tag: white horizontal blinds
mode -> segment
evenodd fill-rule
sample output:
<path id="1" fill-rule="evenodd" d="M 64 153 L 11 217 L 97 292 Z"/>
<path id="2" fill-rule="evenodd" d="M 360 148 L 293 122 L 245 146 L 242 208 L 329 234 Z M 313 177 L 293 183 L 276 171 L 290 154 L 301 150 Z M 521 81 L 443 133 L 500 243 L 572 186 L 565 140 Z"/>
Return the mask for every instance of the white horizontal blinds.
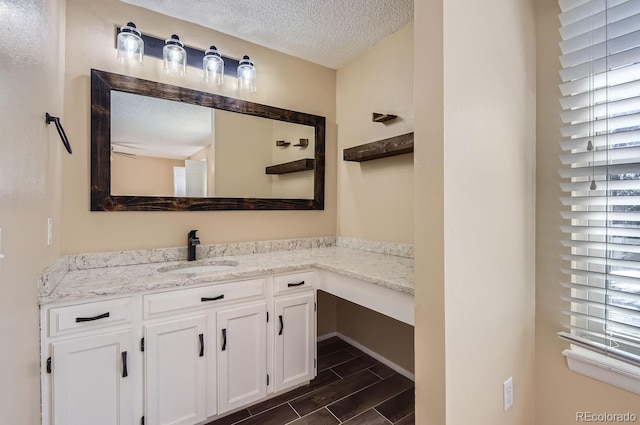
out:
<path id="1" fill-rule="evenodd" d="M 561 86 L 562 124 L 561 187 L 565 194 L 560 200 L 565 207 L 561 213 L 567 224 L 561 227 L 567 237 L 562 243 L 567 249 L 563 257 L 568 266 L 562 270 L 565 277 L 561 283 L 565 290 L 567 329 L 559 334 L 574 343 L 580 344 L 630 362 L 640 364 L 640 0 L 559 0 L 561 11 Z"/>

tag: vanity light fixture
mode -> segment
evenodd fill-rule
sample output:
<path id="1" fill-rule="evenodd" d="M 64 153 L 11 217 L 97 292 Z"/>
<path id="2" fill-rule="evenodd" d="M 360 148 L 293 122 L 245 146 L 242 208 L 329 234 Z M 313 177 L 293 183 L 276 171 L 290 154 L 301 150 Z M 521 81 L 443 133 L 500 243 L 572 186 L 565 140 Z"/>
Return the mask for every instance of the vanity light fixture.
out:
<path id="1" fill-rule="evenodd" d="M 121 28 L 117 36 L 117 58 L 120 63 L 126 66 L 141 66 L 143 61 L 144 51 L 144 42 L 139 31 L 133 22 L 130 22 Z"/>
<path id="2" fill-rule="evenodd" d="M 205 55 L 203 61 L 204 80 L 207 82 L 211 82 L 219 85 L 223 84 L 224 68 L 224 61 L 221 56 L 221 55 L 213 44 L 209 49 L 205 51 Z"/>
<path id="3" fill-rule="evenodd" d="M 172 35 L 171 39 L 165 40 L 142 33 L 136 27 L 133 23 L 129 22 L 126 26 L 116 28 L 115 44 L 118 49 L 118 59 L 122 63 L 127 65 L 131 63 L 125 60 L 124 49 L 125 41 L 130 45 L 140 46 L 140 50 L 135 50 L 134 62 L 141 63 L 144 55 L 162 59 L 165 73 L 174 75 L 183 76 L 186 72 L 186 65 L 203 70 L 205 81 L 222 84 L 225 75 L 238 79 L 238 89 L 242 92 L 255 92 L 257 88 L 256 69 L 249 56 L 244 56 L 242 60 L 239 60 L 224 56 L 213 45 L 205 51 L 186 46 L 180 41 L 178 35 Z M 141 41 L 133 43 L 133 36 L 139 37 Z M 122 45 L 123 53 L 119 52 Z"/>
<path id="4" fill-rule="evenodd" d="M 255 92 L 257 89 L 256 69 L 253 63 L 247 55 L 244 55 L 242 59 L 239 63 L 237 70 L 238 82 L 238 92 L 250 93 Z"/>
<path id="5" fill-rule="evenodd" d="M 186 50 L 184 49 L 184 45 L 179 39 L 178 35 L 174 34 L 170 38 L 166 40 L 163 49 L 163 54 L 164 72 L 169 75 L 184 76 L 186 72 L 187 54 Z"/>

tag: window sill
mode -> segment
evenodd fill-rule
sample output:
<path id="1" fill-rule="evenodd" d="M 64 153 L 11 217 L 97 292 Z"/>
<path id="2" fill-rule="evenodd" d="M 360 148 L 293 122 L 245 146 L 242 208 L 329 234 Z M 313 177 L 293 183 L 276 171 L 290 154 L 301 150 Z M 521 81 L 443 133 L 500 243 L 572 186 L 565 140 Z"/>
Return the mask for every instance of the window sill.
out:
<path id="1" fill-rule="evenodd" d="M 562 354 L 567 358 L 567 363 L 570 370 L 634 393 L 640 395 L 640 368 L 629 364 L 583 348 L 573 346 L 569 349 L 564 350 Z"/>

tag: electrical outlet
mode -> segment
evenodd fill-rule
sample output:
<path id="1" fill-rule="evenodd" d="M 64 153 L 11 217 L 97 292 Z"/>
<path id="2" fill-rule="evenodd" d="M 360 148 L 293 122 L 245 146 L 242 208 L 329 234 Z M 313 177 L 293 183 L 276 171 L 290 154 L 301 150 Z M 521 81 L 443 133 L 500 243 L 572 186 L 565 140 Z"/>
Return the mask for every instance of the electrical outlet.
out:
<path id="1" fill-rule="evenodd" d="M 47 246 L 51 246 L 53 241 L 53 219 L 51 218 L 47 218 Z"/>
<path id="2" fill-rule="evenodd" d="M 504 411 L 507 411 L 513 404 L 514 399 L 513 388 L 513 378 L 509 377 L 503 384 L 503 397 Z"/>

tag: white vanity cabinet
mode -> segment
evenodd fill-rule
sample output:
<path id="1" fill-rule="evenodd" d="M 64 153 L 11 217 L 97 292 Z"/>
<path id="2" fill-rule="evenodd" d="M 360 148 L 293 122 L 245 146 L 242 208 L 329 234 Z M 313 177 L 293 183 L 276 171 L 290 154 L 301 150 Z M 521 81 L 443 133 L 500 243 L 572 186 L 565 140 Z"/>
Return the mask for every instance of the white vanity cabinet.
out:
<path id="1" fill-rule="evenodd" d="M 206 419 L 206 393 L 207 389 L 205 347 L 205 336 L 207 332 L 207 318 L 204 313 L 196 316 L 160 322 L 144 326 L 145 362 L 145 423 L 158 424 L 190 425 Z"/>
<path id="2" fill-rule="evenodd" d="M 315 272 L 309 271 L 300 273 L 275 276 L 273 283 L 275 324 L 274 329 L 274 383 L 276 392 L 280 392 L 300 385 L 313 379 L 316 375 L 316 311 Z"/>
<path id="3" fill-rule="evenodd" d="M 267 393 L 267 348 L 266 344 L 267 330 L 267 307 L 265 302 L 239 306 L 218 311 L 217 316 L 218 354 L 218 413 L 221 414 L 264 398 Z"/>
<path id="4" fill-rule="evenodd" d="M 304 384 L 315 377 L 316 337 L 315 303 L 316 271 L 293 273 L 191 287 L 139 293 L 126 297 L 48 305 L 41 308 L 42 352 L 43 425 L 138 425 L 196 425 L 262 400 L 268 396 Z"/>
<path id="5" fill-rule="evenodd" d="M 145 425 L 188 425 L 201 422 L 208 418 L 264 398 L 267 391 L 266 365 L 269 354 L 266 347 L 267 307 L 267 278 L 215 284 L 143 295 L 144 358 L 145 372 Z"/>
<path id="6" fill-rule="evenodd" d="M 133 333 L 131 327 L 132 311 L 131 297 L 83 304 L 62 306 L 43 310 L 42 322 L 43 342 L 42 346 L 43 372 L 43 423 L 54 425 L 81 425 L 90 423 L 100 425 L 131 425 L 135 424 L 134 411 L 135 369 L 132 364 Z"/>

